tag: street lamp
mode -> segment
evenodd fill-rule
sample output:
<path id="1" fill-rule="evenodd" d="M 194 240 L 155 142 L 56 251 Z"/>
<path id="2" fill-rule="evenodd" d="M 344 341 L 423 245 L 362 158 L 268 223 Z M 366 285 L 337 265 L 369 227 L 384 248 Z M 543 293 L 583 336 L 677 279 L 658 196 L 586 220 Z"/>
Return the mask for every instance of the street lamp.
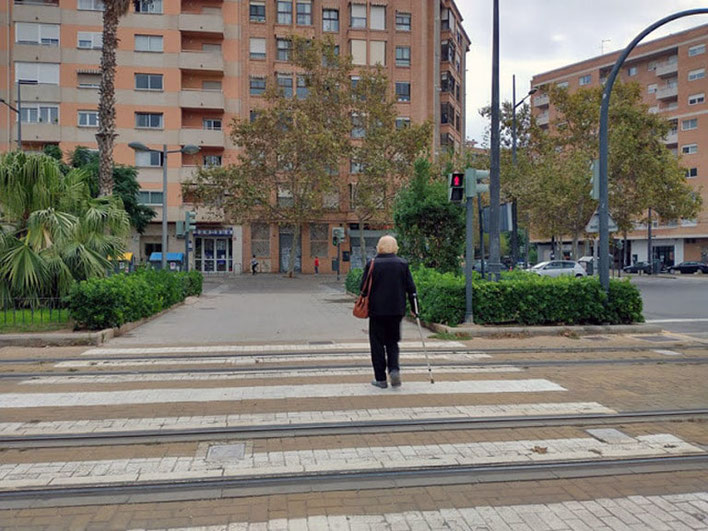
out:
<path id="1" fill-rule="evenodd" d="M 17 114 L 17 126 L 18 132 L 17 137 L 18 149 L 22 151 L 22 131 L 21 127 L 22 119 L 21 94 L 21 85 L 37 85 L 39 82 L 32 80 L 25 80 L 17 79 L 17 94 L 16 103 L 17 107 L 14 107 L 4 99 L 0 97 L 0 103 L 4 104 L 11 110 Z"/>
<path id="2" fill-rule="evenodd" d="M 538 88 L 534 87 L 530 89 L 526 96 L 517 103 L 516 98 L 515 75 L 511 76 L 513 81 L 512 88 L 512 163 L 515 171 L 517 163 L 516 151 L 517 147 L 516 122 L 516 109 L 530 96 L 537 92 Z M 513 264 L 512 267 L 516 267 L 518 260 L 518 225 L 517 202 L 515 197 L 512 202 L 512 260 Z M 528 267 L 527 259 L 525 259 L 524 268 Z M 528 249 L 528 236 L 526 246 Z"/>
<path id="3" fill-rule="evenodd" d="M 162 240 L 161 267 L 164 271 L 167 267 L 167 249 L 168 245 L 167 241 L 167 162 L 168 154 L 173 153 L 181 153 L 191 155 L 195 154 L 200 151 L 200 147 L 193 145 L 186 145 L 179 149 L 173 150 L 168 150 L 165 143 L 162 150 L 151 149 L 141 142 L 132 142 L 128 144 L 130 148 L 137 152 L 153 152 L 162 154 L 163 177 L 162 190 L 163 195 L 162 202 Z"/>

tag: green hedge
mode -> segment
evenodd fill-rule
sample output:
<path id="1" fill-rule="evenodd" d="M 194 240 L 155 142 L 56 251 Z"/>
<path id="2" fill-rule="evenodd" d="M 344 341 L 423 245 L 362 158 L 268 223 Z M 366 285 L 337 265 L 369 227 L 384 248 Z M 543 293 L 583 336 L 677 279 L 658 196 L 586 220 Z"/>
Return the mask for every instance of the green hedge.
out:
<path id="1" fill-rule="evenodd" d="M 121 274 L 103 278 L 95 278 L 75 284 L 69 296 L 69 305 L 70 315 L 79 328 L 100 329 L 116 327 L 151 316 L 183 300 L 188 296 L 199 295 L 202 290 L 202 276 L 200 272 L 178 273 L 146 269 L 130 274 Z"/>
<path id="2" fill-rule="evenodd" d="M 621 324 L 643 321 L 641 296 L 638 289 L 628 281 L 610 280 L 609 301 L 597 279 L 591 277 L 579 278 L 565 277 L 555 278 L 543 277 L 529 273 L 516 273 L 502 276 L 501 282 L 487 282 L 476 275 L 473 281 L 473 299 L 474 319 L 476 324 L 521 324 L 525 325 L 590 324 Z M 443 274 L 431 269 L 421 268 L 413 271 L 421 307 L 421 316 L 424 321 L 455 325 L 463 322 L 465 311 L 465 278 L 448 273 Z M 358 285 L 354 279 L 361 279 L 361 270 L 353 270 L 347 278 L 347 290 L 358 293 Z M 350 286 L 357 286 L 353 291 Z"/>

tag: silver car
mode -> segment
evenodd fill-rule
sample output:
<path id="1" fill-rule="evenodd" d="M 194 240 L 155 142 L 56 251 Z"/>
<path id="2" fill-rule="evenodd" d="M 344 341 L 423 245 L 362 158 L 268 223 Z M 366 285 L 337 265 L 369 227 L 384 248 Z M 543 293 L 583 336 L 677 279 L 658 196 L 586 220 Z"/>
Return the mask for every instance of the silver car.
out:
<path id="1" fill-rule="evenodd" d="M 574 261 L 557 260 L 555 261 L 548 261 L 537 264 L 528 270 L 531 272 L 543 276 L 557 277 L 563 275 L 568 275 L 576 277 L 582 277 L 586 276 L 586 271 L 579 263 Z"/>

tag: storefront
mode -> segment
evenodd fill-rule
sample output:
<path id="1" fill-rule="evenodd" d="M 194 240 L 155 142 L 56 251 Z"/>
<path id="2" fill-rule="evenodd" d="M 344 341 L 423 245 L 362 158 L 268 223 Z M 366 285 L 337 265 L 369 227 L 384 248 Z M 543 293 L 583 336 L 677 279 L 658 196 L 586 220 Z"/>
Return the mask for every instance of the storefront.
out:
<path id="1" fill-rule="evenodd" d="M 202 272 L 206 274 L 213 273 L 233 273 L 234 269 L 234 248 L 233 229 L 228 228 L 226 229 L 198 229 L 194 231 L 194 269 Z"/>

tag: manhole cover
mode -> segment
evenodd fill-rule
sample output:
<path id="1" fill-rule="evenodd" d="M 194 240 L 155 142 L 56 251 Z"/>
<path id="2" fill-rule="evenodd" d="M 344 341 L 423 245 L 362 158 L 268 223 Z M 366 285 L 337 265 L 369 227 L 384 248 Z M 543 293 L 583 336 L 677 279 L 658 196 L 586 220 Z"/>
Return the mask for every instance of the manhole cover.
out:
<path id="1" fill-rule="evenodd" d="M 208 448 L 206 460 L 209 461 L 213 461 L 228 462 L 242 460 L 245 454 L 245 443 L 235 444 L 213 445 Z"/>
<path id="2" fill-rule="evenodd" d="M 669 338 L 664 336 L 633 336 L 636 338 L 642 340 L 653 342 L 669 342 L 676 341 L 672 338 Z"/>

